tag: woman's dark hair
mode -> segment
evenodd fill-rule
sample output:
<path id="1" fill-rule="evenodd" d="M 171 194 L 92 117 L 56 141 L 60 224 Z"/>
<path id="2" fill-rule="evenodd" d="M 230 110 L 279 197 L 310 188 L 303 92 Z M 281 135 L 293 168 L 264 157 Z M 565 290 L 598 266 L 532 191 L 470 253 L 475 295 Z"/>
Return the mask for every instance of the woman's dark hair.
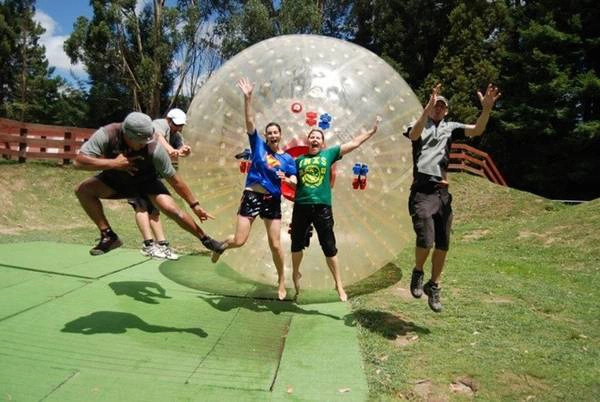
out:
<path id="1" fill-rule="evenodd" d="M 282 133 L 282 131 L 280 125 L 274 122 L 271 122 L 267 124 L 265 128 L 265 132 L 266 134 L 267 130 L 270 126 L 274 126 L 278 128 L 279 132 Z"/>
<path id="2" fill-rule="evenodd" d="M 324 132 L 321 129 L 317 128 L 312 128 L 309 132 L 307 136 L 307 137 L 309 136 L 314 132 L 319 132 L 321 134 L 323 142 L 325 140 L 324 136 Z"/>

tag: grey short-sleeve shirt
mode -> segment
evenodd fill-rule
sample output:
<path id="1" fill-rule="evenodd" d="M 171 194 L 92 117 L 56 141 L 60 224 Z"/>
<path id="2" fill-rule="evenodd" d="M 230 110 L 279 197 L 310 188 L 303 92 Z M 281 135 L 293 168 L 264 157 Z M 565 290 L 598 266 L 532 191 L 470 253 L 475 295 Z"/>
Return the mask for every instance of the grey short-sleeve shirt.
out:
<path id="1" fill-rule="evenodd" d="M 176 172 L 166 151 L 163 146 L 155 142 L 150 144 L 141 151 L 131 151 L 124 142 L 119 132 L 118 125 L 113 124 L 99 129 L 84 143 L 80 150 L 83 155 L 94 157 L 99 157 L 114 158 L 120 154 L 127 156 L 141 156 L 143 159 L 150 158 L 153 168 L 160 177 L 166 178 L 174 176 Z M 140 164 L 141 168 L 145 164 Z"/>
<path id="2" fill-rule="evenodd" d="M 417 163 L 417 172 L 439 177 L 442 177 L 442 166 L 444 166 L 447 160 L 452 139 L 453 132 L 460 129 L 464 130 L 466 124 L 454 122 L 447 122 L 443 120 L 436 126 L 432 120 L 429 119 L 421 135 L 422 144 L 421 145 L 421 154 Z"/>
<path id="3" fill-rule="evenodd" d="M 108 133 L 104 130 L 104 126 L 95 132 L 82 146 L 79 152 L 87 156 L 98 157 L 103 157 L 108 154 L 107 149 L 108 149 L 109 141 Z"/>
<path id="4" fill-rule="evenodd" d="M 178 149 L 184 145 L 183 137 L 180 132 L 171 133 L 170 127 L 167 119 L 153 119 L 153 125 L 155 129 L 155 132 L 159 133 L 163 135 L 168 144 L 170 144 L 173 148 Z"/>
<path id="5" fill-rule="evenodd" d="M 152 121 L 153 125 L 156 133 L 161 133 L 164 137 L 168 144 L 170 141 L 171 134 L 170 130 L 170 127 L 167 120 L 165 119 L 156 119 Z"/>

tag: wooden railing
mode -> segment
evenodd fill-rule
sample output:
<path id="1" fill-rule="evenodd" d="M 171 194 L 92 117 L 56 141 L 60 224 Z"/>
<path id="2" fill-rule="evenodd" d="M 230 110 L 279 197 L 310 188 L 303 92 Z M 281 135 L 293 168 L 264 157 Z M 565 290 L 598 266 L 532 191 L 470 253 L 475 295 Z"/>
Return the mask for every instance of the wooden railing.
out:
<path id="1" fill-rule="evenodd" d="M 494 183 L 507 186 L 506 182 L 489 155 L 484 152 L 465 144 L 457 143 L 453 143 L 451 148 L 449 170 L 452 171 L 463 171 L 487 178 Z"/>
<path id="2" fill-rule="evenodd" d="M 76 156 L 76 152 L 87 139 L 92 135 L 95 130 L 83 128 L 35 124 L 0 118 L 0 153 L 5 159 L 18 158 L 19 162 L 24 162 L 28 159 L 60 159 L 64 164 L 68 164 Z"/>

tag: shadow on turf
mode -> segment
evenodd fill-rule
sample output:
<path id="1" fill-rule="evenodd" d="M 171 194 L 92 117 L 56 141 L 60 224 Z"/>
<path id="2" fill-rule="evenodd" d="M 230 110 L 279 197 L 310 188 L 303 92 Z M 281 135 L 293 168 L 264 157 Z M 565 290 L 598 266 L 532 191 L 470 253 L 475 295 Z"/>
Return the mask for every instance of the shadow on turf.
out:
<path id="1" fill-rule="evenodd" d="M 211 263 L 209 258 L 200 254 L 182 256 L 178 261 L 166 261 L 160 264 L 159 270 L 164 276 L 177 283 L 188 287 L 223 296 L 240 297 L 252 299 L 261 299 L 277 301 L 277 286 L 265 284 L 246 277 L 221 261 L 215 264 Z M 402 272 L 399 266 L 394 263 L 388 263 L 367 277 L 346 287 L 346 291 L 349 297 L 354 297 L 367 293 L 371 293 L 390 286 L 401 280 Z M 339 302 L 339 297 L 333 287 L 333 280 L 330 289 L 317 289 L 303 288 L 298 298 L 292 301 L 297 305 L 302 305 L 332 302 Z M 291 299 L 294 292 L 288 288 L 288 297 L 286 301 Z"/>
<path id="2" fill-rule="evenodd" d="M 137 329 L 146 332 L 152 333 L 175 332 L 187 332 L 202 337 L 206 337 L 207 333 L 200 328 L 179 328 L 148 324 L 137 316 L 133 314 L 120 312 L 108 311 L 99 311 L 78 318 L 65 324 L 61 332 L 74 333 L 78 333 L 86 335 L 101 334 L 119 334 L 126 333 L 128 329 Z"/>
<path id="3" fill-rule="evenodd" d="M 416 325 L 412 322 L 408 322 L 388 312 L 360 309 L 344 317 L 346 326 L 355 326 L 358 324 L 370 331 L 379 334 L 387 339 L 394 340 L 399 336 L 403 336 L 410 333 L 429 334 L 430 329 Z"/>
<path id="4" fill-rule="evenodd" d="M 112 282 L 108 284 L 116 295 L 127 295 L 135 300 L 150 304 L 158 304 L 159 302 L 154 298 L 169 299 L 172 297 L 167 296 L 164 288 L 160 285 L 154 282 L 142 281 L 123 281 L 119 282 Z"/>
<path id="5" fill-rule="evenodd" d="M 263 299 L 243 297 L 216 296 L 198 296 L 212 307 L 218 310 L 226 312 L 234 309 L 243 308 L 255 312 L 272 312 L 273 314 L 288 313 L 312 315 L 319 315 L 338 320 L 342 320 L 338 316 L 322 313 L 317 310 L 312 310 L 304 309 L 294 303 L 287 301 L 274 301 Z"/>

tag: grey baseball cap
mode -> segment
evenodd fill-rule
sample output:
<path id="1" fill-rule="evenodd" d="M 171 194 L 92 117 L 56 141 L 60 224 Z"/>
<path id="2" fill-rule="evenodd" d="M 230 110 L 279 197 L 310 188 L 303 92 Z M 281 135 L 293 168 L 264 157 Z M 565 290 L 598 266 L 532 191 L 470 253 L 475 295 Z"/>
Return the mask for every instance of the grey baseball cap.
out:
<path id="1" fill-rule="evenodd" d="M 133 112 L 128 114 L 123 122 L 123 130 L 129 139 L 136 142 L 149 143 L 154 140 L 154 129 L 151 118 L 146 114 L 139 112 Z"/>

